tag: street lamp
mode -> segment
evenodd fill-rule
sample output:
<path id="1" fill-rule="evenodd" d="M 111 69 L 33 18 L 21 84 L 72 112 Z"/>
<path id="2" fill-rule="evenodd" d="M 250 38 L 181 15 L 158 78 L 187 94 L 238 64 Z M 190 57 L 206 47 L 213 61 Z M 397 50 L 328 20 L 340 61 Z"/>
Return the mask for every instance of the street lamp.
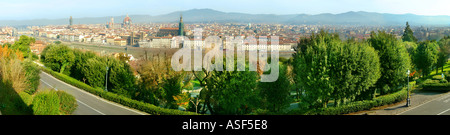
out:
<path id="1" fill-rule="evenodd" d="M 107 65 L 106 68 L 106 72 L 105 85 L 105 91 L 109 91 L 107 89 L 107 83 L 108 75 L 108 71 L 109 67 Z"/>
<path id="2" fill-rule="evenodd" d="M 410 96 L 409 83 L 410 71 L 408 68 L 407 75 L 408 76 L 407 83 L 407 88 L 408 86 L 407 91 L 407 101 L 406 106 L 409 107 L 411 105 L 410 100 Z"/>

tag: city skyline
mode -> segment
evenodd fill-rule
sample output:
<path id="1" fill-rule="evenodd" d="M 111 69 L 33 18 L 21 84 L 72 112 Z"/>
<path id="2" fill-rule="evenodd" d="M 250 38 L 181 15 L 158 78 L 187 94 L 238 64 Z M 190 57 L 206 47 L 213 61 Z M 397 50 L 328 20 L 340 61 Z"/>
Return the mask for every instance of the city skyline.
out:
<path id="1" fill-rule="evenodd" d="M 138 0 L 126 2 L 117 0 L 103 1 L 89 1 L 85 0 L 75 1 L 61 0 L 63 1 L 47 0 L 39 1 L 20 0 L 16 1 L 4 1 L 0 2 L 3 6 L 0 10 L 3 14 L 0 14 L 0 20 L 21 20 L 44 19 L 54 19 L 67 18 L 67 16 L 86 17 L 98 17 L 122 15 L 128 14 L 141 15 L 149 15 L 153 16 L 165 14 L 177 11 L 183 11 L 193 9 L 202 9 L 206 8 L 226 12 L 236 12 L 252 14 L 274 14 L 278 15 L 297 14 L 307 14 L 314 15 L 326 13 L 337 14 L 352 11 L 359 11 L 383 13 L 398 14 L 411 14 L 433 16 L 445 15 L 450 16 L 450 9 L 445 6 L 450 4 L 450 2 L 443 0 L 430 0 L 426 3 L 416 0 L 411 1 L 403 0 L 392 1 L 384 0 L 370 0 L 361 2 L 354 0 L 332 1 L 327 0 L 307 1 L 282 0 L 280 1 L 267 0 L 259 1 L 244 1 L 232 0 L 211 2 L 204 0 L 171 1 L 149 0 Z"/>

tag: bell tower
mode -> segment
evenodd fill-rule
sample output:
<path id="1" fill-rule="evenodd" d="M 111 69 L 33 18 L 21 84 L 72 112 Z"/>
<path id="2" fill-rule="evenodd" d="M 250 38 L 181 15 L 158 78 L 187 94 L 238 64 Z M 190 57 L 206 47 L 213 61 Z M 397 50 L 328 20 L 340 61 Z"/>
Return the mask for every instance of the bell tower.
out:
<path id="1" fill-rule="evenodd" d="M 178 35 L 180 36 L 184 36 L 184 25 L 182 15 L 181 13 L 180 17 L 179 28 Z"/>

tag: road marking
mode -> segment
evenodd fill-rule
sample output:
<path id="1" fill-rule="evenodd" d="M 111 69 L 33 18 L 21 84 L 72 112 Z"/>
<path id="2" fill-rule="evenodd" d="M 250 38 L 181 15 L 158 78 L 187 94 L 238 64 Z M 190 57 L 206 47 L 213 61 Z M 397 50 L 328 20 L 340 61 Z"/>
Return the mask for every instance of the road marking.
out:
<path id="1" fill-rule="evenodd" d="M 448 100 L 445 100 L 442 102 L 446 103 L 450 101 L 450 99 L 446 99 Z"/>
<path id="2" fill-rule="evenodd" d="M 98 99 L 104 102 L 121 108 L 124 109 L 134 112 L 141 115 L 148 115 L 148 114 L 141 112 L 125 107 L 124 106 L 117 103 L 112 102 L 104 99 L 92 94 L 92 93 L 87 92 L 76 87 L 66 83 L 67 82 L 64 82 L 52 76 L 47 73 L 42 71 L 42 73 L 43 73 L 52 78 L 55 80 L 56 80 L 64 84 L 86 94 Z"/>
<path id="3" fill-rule="evenodd" d="M 105 114 L 95 109 L 81 101 L 77 99 L 76 100 L 76 101 L 82 104 L 95 111 L 103 115 L 105 115 Z M 47 85 L 51 87 L 57 91 L 59 91 L 54 87 L 52 86 L 48 83 L 41 79 L 39 80 L 41 81 Z"/>
<path id="4" fill-rule="evenodd" d="M 438 101 L 440 101 L 449 97 L 450 97 L 450 94 L 446 94 L 448 95 L 443 96 L 438 99 Z"/>
<path id="5" fill-rule="evenodd" d="M 419 105 L 415 106 L 400 113 L 395 114 L 398 115 L 400 115 L 408 111 L 410 111 L 416 108 L 428 103 L 432 101 L 433 101 L 435 100 L 430 100 L 426 102 Z"/>
<path id="6" fill-rule="evenodd" d="M 439 100 L 437 101 L 444 99 L 442 98 L 446 97 L 450 95 L 449 93 L 446 93 L 446 95 L 442 95 L 434 99 L 431 99 L 427 101 L 426 102 L 419 105 L 413 107 L 409 109 L 403 110 L 405 111 L 396 114 L 396 115 L 400 115 L 408 111 L 410 111 L 416 108 L 428 103 L 432 101 Z"/>
<path id="7" fill-rule="evenodd" d="M 47 85 L 51 87 L 56 91 L 58 91 L 58 89 L 57 88 L 52 86 L 48 83 L 41 79 L 39 80 L 41 81 Z"/>
<path id="8" fill-rule="evenodd" d="M 438 115 L 440 115 L 450 110 L 450 108 L 446 110 L 437 114 Z"/>
<path id="9" fill-rule="evenodd" d="M 88 105 L 77 99 L 76 101 L 82 104 L 95 111 L 103 115 L 107 115 L 93 108 Z"/>

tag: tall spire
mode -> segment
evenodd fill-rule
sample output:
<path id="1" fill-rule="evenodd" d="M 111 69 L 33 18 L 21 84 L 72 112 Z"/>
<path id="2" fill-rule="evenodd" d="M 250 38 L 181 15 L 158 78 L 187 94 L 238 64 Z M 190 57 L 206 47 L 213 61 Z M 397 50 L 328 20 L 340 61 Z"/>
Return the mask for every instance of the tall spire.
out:
<path id="1" fill-rule="evenodd" d="M 182 15 L 181 13 L 180 15 L 179 30 L 178 35 L 180 36 L 184 36 L 184 25 Z"/>
<path id="2" fill-rule="evenodd" d="M 71 15 L 69 21 L 69 26 L 72 26 L 73 24 L 73 19 Z"/>
<path id="3" fill-rule="evenodd" d="M 182 24 L 183 20 L 182 13 L 180 13 L 180 21 Z"/>

